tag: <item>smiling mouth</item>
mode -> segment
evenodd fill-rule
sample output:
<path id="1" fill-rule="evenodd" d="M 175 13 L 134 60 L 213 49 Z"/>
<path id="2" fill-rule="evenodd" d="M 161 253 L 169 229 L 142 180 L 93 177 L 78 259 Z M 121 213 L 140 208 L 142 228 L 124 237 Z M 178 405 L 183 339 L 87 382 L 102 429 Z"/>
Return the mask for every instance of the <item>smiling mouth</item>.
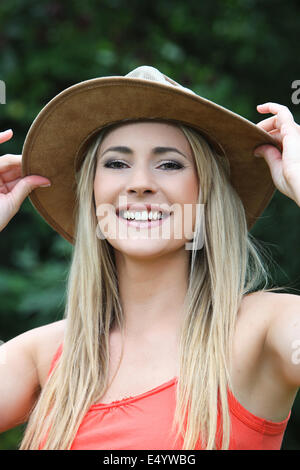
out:
<path id="1" fill-rule="evenodd" d="M 163 212 L 163 216 L 161 218 L 152 220 L 148 219 L 149 220 L 143 220 L 127 219 L 123 217 L 119 214 L 118 213 L 116 214 L 119 219 L 125 224 L 129 226 L 143 228 L 149 228 L 158 226 L 163 224 L 163 222 L 167 219 L 172 216 L 172 212 L 168 214 L 164 213 Z"/>

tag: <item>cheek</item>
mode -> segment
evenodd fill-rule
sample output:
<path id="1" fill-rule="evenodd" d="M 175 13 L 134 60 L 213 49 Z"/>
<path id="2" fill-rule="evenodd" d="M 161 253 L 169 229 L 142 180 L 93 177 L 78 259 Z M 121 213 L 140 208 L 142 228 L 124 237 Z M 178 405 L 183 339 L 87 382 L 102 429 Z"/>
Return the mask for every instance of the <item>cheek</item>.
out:
<path id="1" fill-rule="evenodd" d="M 194 171 L 192 171 L 188 173 L 187 172 L 186 176 L 182 182 L 182 186 L 181 189 L 184 202 L 185 203 L 191 203 L 189 204 L 197 203 L 198 199 L 199 187 L 198 174 Z"/>
<path id="2" fill-rule="evenodd" d="M 94 187 L 93 185 L 95 201 L 97 203 L 104 202 L 108 202 L 114 192 L 114 188 L 117 188 L 118 186 L 117 182 L 115 178 L 109 178 L 105 173 L 100 171 L 96 171 L 95 177 L 94 180 Z"/>
<path id="3" fill-rule="evenodd" d="M 173 180 L 169 193 L 170 199 L 173 202 L 175 210 L 174 225 L 174 229 L 176 233 L 183 235 L 186 239 L 190 240 L 193 238 L 193 234 L 195 227 L 197 210 L 199 183 L 197 173 L 192 170 L 190 171 L 186 171 L 184 175 L 180 175 L 181 177 L 176 180 Z"/>
<path id="4" fill-rule="evenodd" d="M 184 197 L 183 201 L 182 201 L 185 206 L 183 209 L 183 218 L 182 222 L 184 227 L 186 227 L 186 235 L 192 238 L 192 233 L 195 231 L 196 217 L 198 209 L 199 184 L 198 176 L 196 172 L 192 172 L 194 173 L 190 174 L 185 182 L 185 185 L 183 193 Z"/>
<path id="5" fill-rule="evenodd" d="M 100 206 L 100 204 L 102 204 L 108 202 L 109 195 L 107 190 L 107 186 L 105 183 L 105 181 L 100 178 L 97 178 L 94 183 L 94 197 L 96 208 Z"/>

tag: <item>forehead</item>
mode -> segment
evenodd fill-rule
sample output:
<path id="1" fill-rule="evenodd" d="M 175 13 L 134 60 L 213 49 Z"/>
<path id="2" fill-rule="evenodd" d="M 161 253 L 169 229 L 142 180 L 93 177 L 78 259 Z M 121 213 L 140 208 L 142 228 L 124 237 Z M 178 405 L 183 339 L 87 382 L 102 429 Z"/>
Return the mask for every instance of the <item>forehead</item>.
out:
<path id="1" fill-rule="evenodd" d="M 142 143 L 145 145 L 172 145 L 176 144 L 182 147 L 180 148 L 191 153 L 191 149 L 188 141 L 184 134 L 179 127 L 174 124 L 162 122 L 130 122 L 132 123 L 121 124 L 116 127 L 113 127 L 112 130 L 108 130 L 103 139 L 101 146 L 103 148 L 113 143 L 132 145 Z"/>

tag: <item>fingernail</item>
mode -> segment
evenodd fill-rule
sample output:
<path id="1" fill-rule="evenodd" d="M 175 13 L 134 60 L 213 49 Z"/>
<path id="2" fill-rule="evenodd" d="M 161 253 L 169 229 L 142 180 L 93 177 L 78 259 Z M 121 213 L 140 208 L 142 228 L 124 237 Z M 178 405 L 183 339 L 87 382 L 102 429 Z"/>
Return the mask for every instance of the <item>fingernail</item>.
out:
<path id="1" fill-rule="evenodd" d="M 41 185 L 39 186 L 44 188 L 45 187 L 50 187 L 51 185 L 51 183 L 47 184 Z"/>

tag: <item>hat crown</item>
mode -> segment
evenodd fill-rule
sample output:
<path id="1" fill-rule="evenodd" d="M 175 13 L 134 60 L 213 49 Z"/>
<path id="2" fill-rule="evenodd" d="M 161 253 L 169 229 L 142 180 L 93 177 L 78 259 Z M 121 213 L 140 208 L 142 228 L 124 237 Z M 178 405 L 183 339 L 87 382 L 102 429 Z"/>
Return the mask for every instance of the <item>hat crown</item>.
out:
<path id="1" fill-rule="evenodd" d="M 128 73 L 125 77 L 144 79 L 145 80 L 158 82 L 165 85 L 174 87 L 178 87 L 183 90 L 190 93 L 195 94 L 193 91 L 181 85 L 168 77 L 162 73 L 157 69 L 151 66 L 140 66 Z"/>

